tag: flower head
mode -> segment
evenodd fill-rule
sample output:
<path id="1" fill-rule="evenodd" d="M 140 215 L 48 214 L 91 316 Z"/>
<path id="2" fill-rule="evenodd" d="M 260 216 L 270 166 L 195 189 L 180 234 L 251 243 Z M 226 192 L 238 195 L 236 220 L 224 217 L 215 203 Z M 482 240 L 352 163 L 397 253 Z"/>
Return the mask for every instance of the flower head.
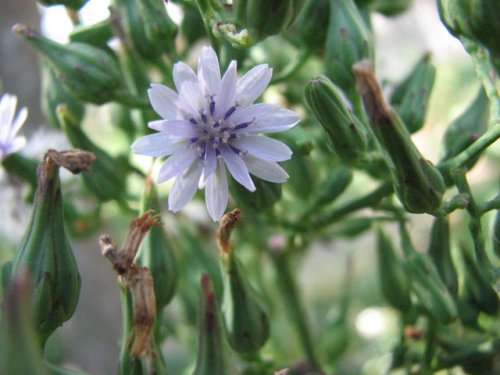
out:
<path id="1" fill-rule="evenodd" d="M 148 92 L 152 107 L 164 119 L 150 122 L 148 126 L 158 132 L 140 138 L 133 143 L 132 148 L 135 153 L 155 157 L 169 156 L 160 168 L 157 178 L 158 183 L 175 178 L 168 200 L 169 209 L 175 212 L 184 207 L 192 198 L 198 188 L 205 188 L 205 199 L 209 215 L 216 221 L 223 215 L 228 201 L 228 186 L 226 174 L 226 167 L 235 180 L 249 190 L 254 191 L 255 187 L 250 174 L 267 181 L 281 183 L 287 181 L 288 175 L 277 162 L 289 159 L 293 152 L 283 143 L 261 134 L 285 131 L 298 123 L 299 119 L 296 113 L 273 104 L 252 104 L 262 93 L 271 80 L 272 70 L 267 64 L 257 65 L 238 80 L 235 61 L 232 61 L 221 78 L 218 59 L 214 50 L 205 46 L 199 59 L 197 74 L 184 62 L 175 63 L 173 77 L 177 92 L 163 85 L 153 83 Z"/>
<path id="2" fill-rule="evenodd" d="M 17 97 L 9 94 L 4 94 L 0 100 L 0 160 L 3 160 L 6 156 L 19 150 L 25 145 L 26 141 L 25 137 L 21 136 L 15 136 L 24 123 L 27 117 L 27 108 L 22 108 L 15 118 L 15 114 L 17 103 Z"/>

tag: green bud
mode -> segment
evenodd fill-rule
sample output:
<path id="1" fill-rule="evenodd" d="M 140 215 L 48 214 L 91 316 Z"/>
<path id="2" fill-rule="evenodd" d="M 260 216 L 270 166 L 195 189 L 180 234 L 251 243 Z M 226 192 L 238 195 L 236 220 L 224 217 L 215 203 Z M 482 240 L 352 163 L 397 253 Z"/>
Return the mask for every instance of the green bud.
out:
<path id="1" fill-rule="evenodd" d="M 405 262 L 406 270 L 410 277 L 411 282 L 410 286 L 412 291 L 416 294 L 420 303 L 429 315 L 440 324 L 448 324 L 454 321 L 457 316 L 457 309 L 450 293 L 447 288 L 441 280 L 438 273 L 431 260 L 423 254 L 415 253 Z"/>
<path id="2" fill-rule="evenodd" d="M 323 76 L 319 76 L 310 81 L 306 87 L 305 92 L 306 101 L 321 124 L 326 132 L 333 149 L 340 158 L 347 162 L 352 162 L 361 159 L 365 154 L 367 147 L 367 139 L 364 127 L 351 111 L 347 108 L 338 88 L 327 78 Z"/>
<path id="3" fill-rule="evenodd" d="M 330 19 L 328 30 L 326 45 L 326 75 L 337 85 L 348 94 L 354 91 L 355 87 L 355 81 L 352 69 L 353 64 L 364 59 L 374 60 L 373 42 L 372 36 L 356 6 L 352 0 L 330 0 Z"/>
<path id="4" fill-rule="evenodd" d="M 22 37 L 46 59 L 55 73 L 57 79 L 78 99 L 96 104 L 102 104 L 115 99 L 119 100 L 119 96 L 124 94 L 120 91 L 123 79 L 115 60 L 106 52 L 94 46 L 82 43 L 74 42 L 63 45 L 43 37 L 33 29 L 17 23 L 12 29 L 14 33 Z"/>
<path id="5" fill-rule="evenodd" d="M 69 8 L 74 10 L 78 10 L 84 6 L 87 2 L 89 0 L 37 0 L 39 3 L 45 5 L 45 6 L 62 5 Z"/>
<path id="6" fill-rule="evenodd" d="M 243 266 L 232 250 L 227 253 L 220 253 L 220 260 L 221 270 L 223 277 L 224 298 L 223 300 L 222 309 L 225 320 L 229 342 L 233 349 L 239 353 L 250 356 L 257 353 L 259 349 L 263 346 L 269 337 L 270 333 L 269 321 L 266 313 L 262 306 L 259 296 L 248 280 Z"/>
<path id="7" fill-rule="evenodd" d="M 234 0 L 233 4 L 238 22 L 247 29 L 250 37 L 258 42 L 270 36 L 278 34 L 290 26 L 295 20 L 303 6 L 304 0 Z"/>
<path id="8" fill-rule="evenodd" d="M 113 199 L 121 201 L 126 191 L 126 187 L 127 165 L 125 161 L 113 157 L 92 142 L 86 135 L 79 126 L 78 122 L 68 113 L 66 106 L 60 105 L 57 109 L 58 116 L 66 136 L 73 147 L 89 151 L 95 154 L 97 160 L 93 163 L 91 171 L 82 175 L 83 180 L 88 189 L 101 201 L 105 202 Z"/>
<path id="9" fill-rule="evenodd" d="M 461 36 L 465 36 L 470 37 L 472 36 L 468 19 L 469 17 L 467 10 L 464 4 L 464 0 L 438 0 L 437 2 L 440 18 L 451 34 L 457 37 Z"/>
<path id="10" fill-rule="evenodd" d="M 143 1 L 139 0 L 114 0 L 116 10 L 121 13 L 123 25 L 126 33 L 133 47 L 141 57 L 147 60 L 154 60 L 160 57 L 162 53 L 174 51 L 174 39 L 177 32 L 177 27 L 167 14 L 165 7 L 162 1 L 150 0 Z"/>
<path id="11" fill-rule="evenodd" d="M 38 185 L 35 197 L 31 219 L 26 231 L 13 259 L 12 274 L 15 275 L 18 270 L 25 268 L 29 270 L 34 287 L 31 297 L 31 303 L 34 313 L 36 327 L 39 333 L 42 345 L 55 330 L 72 316 L 76 307 L 80 291 L 80 278 L 72 250 L 66 234 L 64 223 L 62 195 L 60 187 L 59 168 L 51 157 L 46 155 L 38 171 Z"/>
<path id="12" fill-rule="evenodd" d="M 387 16 L 393 16 L 402 13 L 407 10 L 412 3 L 412 0 L 375 0 L 374 5 L 374 10 Z"/>
<path id="13" fill-rule="evenodd" d="M 12 277 L 10 283 L 6 285 L 4 298 L 2 302 L 0 325 L 0 373 L 5 374 L 47 375 L 48 372 L 42 361 L 42 352 L 39 344 L 39 340 L 33 318 L 32 306 L 30 300 L 32 293 L 30 286 L 30 279 L 29 274 L 26 269 L 20 269 Z"/>
<path id="14" fill-rule="evenodd" d="M 492 242 L 493 250 L 497 257 L 500 257 L 500 210 L 496 210 L 495 218 L 494 220 L 492 234 Z"/>
<path id="15" fill-rule="evenodd" d="M 313 191 L 310 187 L 314 185 L 315 178 L 314 173 L 315 171 L 313 166 L 309 157 L 304 155 L 298 154 L 294 152 L 292 158 L 282 163 L 282 165 L 290 175 L 289 179 L 286 186 L 290 188 L 295 195 L 304 199 L 310 196 Z M 307 183 L 303 182 L 307 181 Z"/>
<path id="16" fill-rule="evenodd" d="M 388 303 L 392 306 L 404 313 L 409 311 L 411 307 L 410 292 L 410 288 L 409 281 L 402 262 L 397 256 L 395 250 L 391 241 L 381 229 L 379 229 L 377 239 L 377 248 L 380 284 L 382 294 Z"/>
<path id="17" fill-rule="evenodd" d="M 330 9 L 329 8 L 329 0 L 311 0 L 306 2 L 304 8 L 298 17 L 294 25 L 294 28 L 297 32 L 300 43 L 303 47 L 308 48 L 323 49 L 325 44 L 326 40 Z"/>
<path id="18" fill-rule="evenodd" d="M 261 212 L 274 205 L 278 201 L 280 200 L 282 192 L 282 188 L 281 184 L 277 184 L 254 177 L 253 180 L 256 190 L 251 192 L 238 183 L 232 183 L 233 188 L 232 190 L 235 194 L 235 198 L 240 205 L 248 207 L 257 212 Z"/>
<path id="19" fill-rule="evenodd" d="M 110 39 L 114 36 L 110 18 L 108 18 L 99 22 L 88 25 L 80 25 L 76 26 L 74 30 L 70 34 L 68 39 L 72 42 L 78 42 L 92 45 L 99 48 L 104 49 L 109 48 L 107 44 Z"/>
<path id="20" fill-rule="evenodd" d="M 456 118 L 451 123 L 447 128 L 443 137 L 444 153 L 443 161 L 455 157 L 469 146 L 487 130 L 489 119 L 489 100 L 483 88 L 480 88 L 474 100 L 465 111 Z M 467 166 L 471 168 L 478 159 L 478 157 Z"/>
<path id="21" fill-rule="evenodd" d="M 424 124 L 432 88 L 435 80 L 436 69 L 430 61 L 430 55 L 426 54 L 414 67 L 410 73 L 394 90 L 390 102 L 401 118 L 408 131 L 413 133 L 421 129 Z"/>
<path id="22" fill-rule="evenodd" d="M 236 375 L 237 371 L 232 361 L 225 330 L 217 300 L 208 274 L 204 273 L 201 278 L 201 290 L 202 290 L 199 307 L 198 324 L 199 333 L 198 346 L 198 352 L 195 370 L 191 375 Z"/>
<path id="23" fill-rule="evenodd" d="M 352 181 L 353 176 L 352 169 L 342 165 L 334 167 L 325 179 L 319 183 L 319 188 L 315 194 L 313 202 L 311 205 L 317 209 L 322 206 L 330 203 L 334 201 L 345 191 Z"/>
<path id="24" fill-rule="evenodd" d="M 458 289 L 458 282 L 456 269 L 453 263 L 451 251 L 449 226 L 448 219 L 443 217 L 439 217 L 434 220 L 432 228 L 428 252 L 442 280 L 452 295 L 456 296 Z"/>
<path id="25" fill-rule="evenodd" d="M 445 188 L 444 180 L 437 168 L 430 162 L 424 159 L 412 141 L 410 135 L 395 112 L 388 107 L 382 94 L 380 86 L 372 71 L 371 65 L 367 60 L 359 63 L 354 67 L 359 89 L 363 97 L 364 105 L 369 117 L 372 128 L 380 144 L 386 151 L 392 162 L 395 189 L 399 199 L 407 211 L 414 213 L 431 213 L 440 207 Z"/>
<path id="26" fill-rule="evenodd" d="M 163 309 L 170 301 L 175 293 L 177 281 L 177 268 L 172 246 L 164 230 L 161 226 L 153 226 L 149 230 L 144 239 L 138 257 L 138 262 L 149 269 L 153 278 L 157 312 L 159 315 Z M 142 210 L 143 213 L 149 210 L 154 210 L 156 213 L 161 211 L 156 190 L 151 180 L 147 178 L 143 195 Z"/>
<path id="27" fill-rule="evenodd" d="M 485 313 L 493 316 L 497 316 L 499 309 L 499 298 L 497 293 L 490 283 L 488 281 L 483 270 L 479 266 L 471 252 L 463 248 L 462 255 L 464 267 L 463 293 L 466 301 L 474 308 Z"/>
<path id="28" fill-rule="evenodd" d="M 81 121 L 83 118 L 85 110 L 84 104 L 73 96 L 57 78 L 55 73 L 46 61 L 42 59 L 41 64 L 42 77 L 41 78 L 41 97 L 40 95 L 41 108 L 45 118 L 51 125 L 58 129 L 62 128 L 61 124 L 57 115 L 57 106 L 63 104 L 67 106 L 69 112 L 77 121 Z"/>

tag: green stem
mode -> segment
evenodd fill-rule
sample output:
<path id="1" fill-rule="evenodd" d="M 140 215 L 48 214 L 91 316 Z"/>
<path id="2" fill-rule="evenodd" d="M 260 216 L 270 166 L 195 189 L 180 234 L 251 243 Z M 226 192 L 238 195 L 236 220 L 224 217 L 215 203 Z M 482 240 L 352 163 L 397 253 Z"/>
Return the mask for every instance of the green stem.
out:
<path id="1" fill-rule="evenodd" d="M 335 208 L 324 216 L 319 217 L 315 220 L 313 220 L 310 229 L 318 229 L 329 225 L 341 219 L 345 216 L 360 209 L 377 205 L 382 199 L 393 192 L 393 188 L 391 184 L 383 184 L 377 188 L 377 189 L 363 197 L 347 203 Z"/>
<path id="2" fill-rule="evenodd" d="M 454 182 L 457 188 L 460 193 L 469 195 L 469 203 L 467 206 L 467 210 L 470 216 L 469 229 L 473 240 L 476 258 L 481 265 L 491 268 L 491 265 L 487 256 L 485 248 L 485 241 L 481 223 L 481 216 L 482 214 L 481 210 L 474 199 L 463 168 L 457 170 L 453 171 L 452 176 Z"/>
<path id="3" fill-rule="evenodd" d="M 497 209 L 500 209 L 500 194 L 497 195 L 497 196 L 490 200 L 485 202 L 481 205 L 480 206 L 480 210 L 481 214 L 483 214 L 489 211 Z"/>
<path id="4" fill-rule="evenodd" d="M 281 295 L 286 305 L 286 309 L 298 333 L 302 347 L 310 365 L 316 370 L 320 370 L 320 365 L 317 359 L 314 351 L 314 347 L 305 315 L 303 306 L 300 299 L 298 289 L 290 268 L 289 261 L 287 256 L 288 252 L 280 251 L 272 251 L 270 253 L 278 278 L 278 285 L 281 291 Z"/>
<path id="5" fill-rule="evenodd" d="M 271 85 L 288 80 L 291 77 L 306 63 L 312 53 L 311 49 L 307 49 L 298 54 L 296 58 L 291 61 L 284 69 L 271 80 L 270 85 Z"/>
<path id="6" fill-rule="evenodd" d="M 488 147 L 500 138 L 500 119 L 498 121 L 492 124 L 486 133 L 485 133 L 467 148 L 456 156 L 443 162 L 438 165 L 439 170 L 445 173 L 464 166 L 471 160 L 477 157 Z"/>

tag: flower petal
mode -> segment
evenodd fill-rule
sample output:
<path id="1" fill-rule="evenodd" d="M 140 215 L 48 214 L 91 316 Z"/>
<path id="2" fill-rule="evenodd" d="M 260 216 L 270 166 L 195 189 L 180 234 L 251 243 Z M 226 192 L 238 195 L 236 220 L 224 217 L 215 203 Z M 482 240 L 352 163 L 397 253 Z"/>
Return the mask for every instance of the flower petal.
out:
<path id="1" fill-rule="evenodd" d="M 196 130 L 190 122 L 183 120 L 159 120 L 157 121 L 152 121 L 148 123 L 148 127 L 155 130 L 162 132 L 170 136 L 183 137 L 195 137 L 197 134 Z"/>
<path id="2" fill-rule="evenodd" d="M 179 98 L 178 94 L 167 86 L 160 84 L 151 84 L 151 88 L 148 90 L 148 94 L 151 104 L 153 108 L 162 118 L 167 119 L 172 119 L 176 118 L 177 112 L 177 102 Z"/>
<path id="3" fill-rule="evenodd" d="M 190 66 L 183 62 L 178 62 L 174 64 L 173 73 L 173 79 L 178 93 L 180 93 L 182 86 L 187 82 L 198 82 L 196 75 Z"/>
<path id="4" fill-rule="evenodd" d="M 172 154 L 180 150 L 186 146 L 186 141 L 182 139 L 174 138 L 166 134 L 162 133 L 156 133 L 148 135 L 139 138 L 133 143 L 131 147 L 134 153 L 154 157 L 159 157 Z"/>
<path id="5" fill-rule="evenodd" d="M 231 174 L 235 179 L 238 182 L 250 191 L 255 191 L 256 189 L 250 176 L 247 167 L 243 161 L 242 161 L 241 157 L 231 150 L 228 145 L 222 144 L 218 148 Z"/>
<path id="6" fill-rule="evenodd" d="M 205 192 L 205 199 L 208 212 L 213 221 L 218 221 L 223 214 L 227 206 L 228 200 L 228 187 L 227 178 L 225 170 L 225 166 L 221 159 L 218 160 L 216 171 L 209 176 L 207 180 Z"/>
<path id="7" fill-rule="evenodd" d="M 194 82 L 188 81 L 183 84 L 181 89 L 179 93 L 180 100 L 178 104 L 178 108 L 185 114 L 191 114 L 192 116 L 196 116 L 203 109 L 208 106 L 208 101 L 203 96 L 198 81 Z"/>
<path id="8" fill-rule="evenodd" d="M 11 125 L 14 118 L 16 108 L 17 104 L 17 97 L 13 95 L 8 94 L 4 94 L 1 99 L 0 102 L 0 139 L 7 140 Z"/>
<path id="9" fill-rule="evenodd" d="M 194 162 L 184 173 L 176 178 L 168 197 L 168 206 L 169 210 L 176 212 L 183 208 L 193 197 L 197 189 L 201 173 L 201 169 L 198 162 Z"/>
<path id="10" fill-rule="evenodd" d="M 210 47 L 203 47 L 198 63 L 198 79 L 205 96 L 211 96 L 217 94 L 218 92 L 221 81 L 221 77 L 218 58 L 214 50 Z"/>
<path id="11" fill-rule="evenodd" d="M 198 155 L 195 149 L 191 147 L 185 147 L 170 156 L 162 165 L 159 171 L 157 178 L 157 183 L 161 183 L 166 181 L 174 177 L 182 174 L 198 157 Z"/>
<path id="12" fill-rule="evenodd" d="M 246 155 L 242 158 L 247 167 L 250 173 L 264 180 L 276 183 L 282 183 L 288 180 L 289 176 L 286 172 L 278 163 L 271 161 L 264 160 L 250 155 Z"/>
<path id="13" fill-rule="evenodd" d="M 202 161 L 203 165 L 203 181 L 201 182 L 205 182 L 210 175 L 214 172 L 217 166 L 217 159 L 215 149 L 213 148 L 213 144 L 211 141 L 207 141 L 205 147 L 205 152 L 204 157 Z"/>
<path id="14" fill-rule="evenodd" d="M 28 111 L 26 107 L 23 107 L 18 113 L 10 127 L 10 137 L 14 137 L 20 129 L 26 120 L 28 115 Z"/>
<path id="15" fill-rule="evenodd" d="M 282 161 L 290 159 L 292 153 L 291 149 L 282 142 L 271 138 L 259 135 L 249 136 L 235 139 L 231 141 L 231 145 L 241 150 L 247 151 L 251 154 L 259 158 L 274 161 Z"/>
<path id="16" fill-rule="evenodd" d="M 268 85 L 272 76 L 272 69 L 266 64 L 262 64 L 253 68 L 249 71 L 238 81 L 236 89 L 236 100 L 239 105 L 244 106 L 251 104 L 259 97 Z"/>
<path id="17" fill-rule="evenodd" d="M 214 115 L 215 118 L 222 118 L 226 112 L 234 103 L 236 89 L 237 73 L 236 68 L 237 66 L 236 61 L 231 61 L 231 62 L 223 77 L 220 85 L 219 90 L 215 98 L 216 104 Z"/>

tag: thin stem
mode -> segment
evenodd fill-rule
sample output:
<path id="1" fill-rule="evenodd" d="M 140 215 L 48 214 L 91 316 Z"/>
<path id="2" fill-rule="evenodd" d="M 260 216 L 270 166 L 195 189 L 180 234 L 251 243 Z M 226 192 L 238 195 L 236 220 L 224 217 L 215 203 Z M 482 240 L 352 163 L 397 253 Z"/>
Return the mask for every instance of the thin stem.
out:
<path id="1" fill-rule="evenodd" d="M 476 258 L 482 266 L 492 267 L 487 256 L 485 248 L 485 241 L 481 224 L 481 217 L 482 213 L 479 207 L 474 200 L 472 193 L 463 169 L 453 170 L 452 177 L 460 193 L 467 194 L 469 195 L 469 203 L 466 207 L 470 217 L 469 229 L 473 240 Z"/>
<path id="2" fill-rule="evenodd" d="M 345 204 L 335 208 L 325 215 L 317 218 L 316 220 L 312 221 L 310 228 L 317 229 L 324 227 L 342 219 L 345 216 L 353 212 L 363 208 L 372 207 L 376 205 L 385 197 L 392 193 L 393 189 L 392 184 L 381 184 L 377 189 L 363 197 L 353 201 L 345 203 Z"/>
<path id="3" fill-rule="evenodd" d="M 467 148 L 456 156 L 443 162 L 438 165 L 439 170 L 445 173 L 464 166 L 471 160 L 478 156 L 488 147 L 500 138 L 500 119 L 498 121 L 492 124 L 486 133 L 485 133 Z"/>
<path id="4" fill-rule="evenodd" d="M 320 364 L 315 355 L 314 346 L 306 319 L 303 306 L 299 294 L 297 286 L 290 269 L 289 260 L 287 256 L 289 252 L 279 251 L 270 252 L 272 261 L 273 261 L 278 278 L 278 285 L 281 291 L 281 295 L 286 305 L 286 309 L 297 331 L 305 354 L 310 365 L 316 370 L 320 370 Z"/>
<path id="5" fill-rule="evenodd" d="M 481 205 L 480 206 L 480 210 L 481 214 L 484 214 L 489 211 L 497 209 L 500 209 L 500 194 L 497 195 L 497 196 L 490 200 L 485 202 Z"/>

